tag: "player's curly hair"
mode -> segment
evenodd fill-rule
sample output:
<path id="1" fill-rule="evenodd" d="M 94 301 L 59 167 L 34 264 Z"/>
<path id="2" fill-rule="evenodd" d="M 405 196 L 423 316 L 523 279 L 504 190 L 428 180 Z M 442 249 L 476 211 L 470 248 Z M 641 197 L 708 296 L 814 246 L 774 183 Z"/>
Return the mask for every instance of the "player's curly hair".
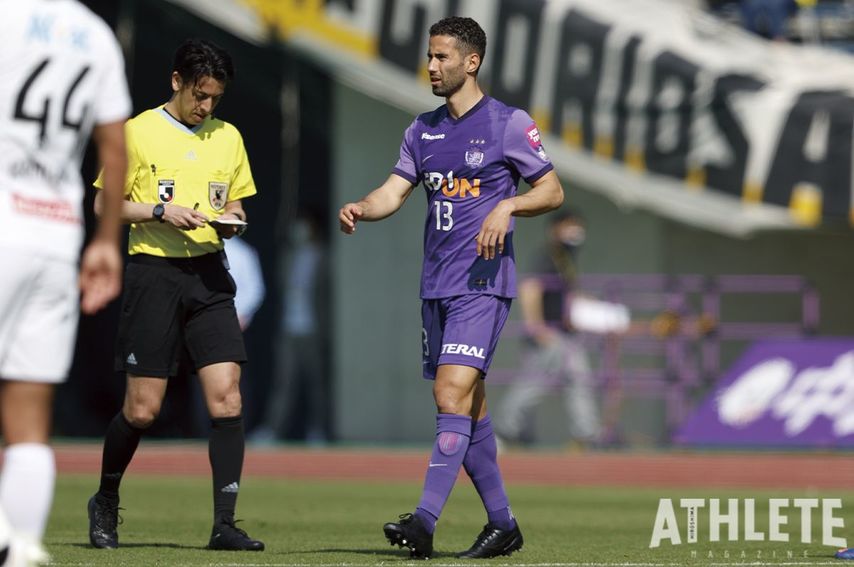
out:
<path id="1" fill-rule="evenodd" d="M 454 37 L 458 41 L 460 49 L 463 54 L 468 54 L 473 52 L 478 54 L 482 63 L 485 56 L 487 41 L 486 35 L 484 31 L 481 27 L 474 19 L 466 17 L 452 16 L 440 20 L 430 27 L 429 31 L 430 37 L 440 35 Z"/>
<path id="2" fill-rule="evenodd" d="M 191 38 L 184 41 L 177 49 L 174 55 L 173 70 L 177 72 L 185 84 L 196 85 L 201 78 L 208 76 L 222 83 L 227 83 L 234 78 L 234 66 L 230 55 L 226 50 L 207 40 Z"/>

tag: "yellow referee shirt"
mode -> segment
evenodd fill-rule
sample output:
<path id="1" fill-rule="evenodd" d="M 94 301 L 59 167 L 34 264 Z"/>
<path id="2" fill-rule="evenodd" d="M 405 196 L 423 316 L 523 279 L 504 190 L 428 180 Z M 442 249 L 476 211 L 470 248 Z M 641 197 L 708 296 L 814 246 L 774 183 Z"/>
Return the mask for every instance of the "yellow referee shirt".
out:
<path id="1" fill-rule="evenodd" d="M 192 129 L 178 122 L 161 107 L 146 111 L 129 120 L 125 127 L 128 157 L 128 172 L 124 190 L 126 198 L 133 202 L 172 204 L 193 208 L 198 202 L 198 210 L 212 220 L 223 213 L 226 203 L 254 195 L 256 190 L 241 135 L 235 127 L 221 120 L 210 117 Z M 181 230 L 168 223 L 152 222 L 130 224 L 129 251 L 130 255 L 142 253 L 162 257 L 193 257 L 221 250 L 224 245 L 214 229 L 208 225 L 194 230 Z M 100 175 L 94 184 L 99 189 L 103 187 Z"/>

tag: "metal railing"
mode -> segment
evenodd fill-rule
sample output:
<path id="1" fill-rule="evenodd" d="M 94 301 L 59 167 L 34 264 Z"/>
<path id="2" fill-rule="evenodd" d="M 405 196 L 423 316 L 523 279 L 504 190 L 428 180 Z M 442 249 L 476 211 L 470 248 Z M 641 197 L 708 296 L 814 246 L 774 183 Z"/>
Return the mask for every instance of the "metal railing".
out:
<path id="1" fill-rule="evenodd" d="M 603 335 L 580 333 L 595 369 L 601 401 L 605 408 L 604 443 L 616 435 L 617 419 L 607 415 L 620 407 L 625 397 L 657 398 L 665 401 L 667 427 L 670 433 L 680 424 L 701 394 L 711 387 L 740 352 L 755 340 L 774 338 L 802 338 L 817 333 L 820 315 L 818 292 L 805 278 L 795 275 L 733 275 L 587 274 L 579 277 L 578 293 L 605 301 L 626 305 L 631 313 L 631 324 L 625 333 Z M 520 378 L 522 368 L 505 363 L 490 369 L 490 383 L 504 384 Z M 520 319 L 507 322 L 502 343 L 525 340 L 524 324 Z M 561 289 L 561 283 L 556 276 L 539 276 L 546 289 Z M 553 378 L 555 388 L 562 386 L 560 378 Z"/>

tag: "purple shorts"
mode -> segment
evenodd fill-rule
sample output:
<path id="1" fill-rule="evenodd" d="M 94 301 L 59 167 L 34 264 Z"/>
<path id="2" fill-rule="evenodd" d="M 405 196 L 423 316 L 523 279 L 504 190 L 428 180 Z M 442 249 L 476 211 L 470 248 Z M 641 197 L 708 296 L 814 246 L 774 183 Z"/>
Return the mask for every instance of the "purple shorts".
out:
<path id="1" fill-rule="evenodd" d="M 485 376 L 490 365 L 502 329 L 510 311 L 511 299 L 485 294 L 472 294 L 438 299 L 426 299 L 422 301 L 422 342 L 423 376 L 427 379 L 435 379 L 438 366 L 445 364 L 463 365 L 480 369 Z"/>

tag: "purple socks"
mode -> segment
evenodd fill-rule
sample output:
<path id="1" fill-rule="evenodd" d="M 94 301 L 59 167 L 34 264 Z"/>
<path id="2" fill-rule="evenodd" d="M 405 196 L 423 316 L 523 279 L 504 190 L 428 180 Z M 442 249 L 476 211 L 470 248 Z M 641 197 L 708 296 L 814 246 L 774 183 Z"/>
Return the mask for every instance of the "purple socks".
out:
<path id="1" fill-rule="evenodd" d="M 439 413 L 437 417 L 437 434 L 425 479 L 423 493 L 415 513 L 419 517 L 430 532 L 434 531 L 436 522 L 453 487 L 464 459 L 467 455 L 472 429 L 472 421 L 469 416 Z"/>
<path id="2" fill-rule="evenodd" d="M 494 432 L 488 415 L 482 420 L 472 423 L 471 417 L 451 414 L 437 414 L 437 435 L 425 480 L 423 494 L 415 513 L 431 534 L 435 529 L 435 524 L 454 485 L 461 465 L 465 468 L 480 496 L 487 513 L 489 523 L 503 530 L 512 530 L 516 523 L 511 511 L 497 462 L 497 450 Z"/>
<path id="3" fill-rule="evenodd" d="M 514 528 L 516 523 L 509 506 L 509 502 L 505 491 L 501 474 L 497 462 L 497 446 L 489 415 L 473 424 L 470 445 L 464 459 L 463 464 L 481 498 L 488 515 L 488 522 L 503 530 L 509 530 Z"/>

